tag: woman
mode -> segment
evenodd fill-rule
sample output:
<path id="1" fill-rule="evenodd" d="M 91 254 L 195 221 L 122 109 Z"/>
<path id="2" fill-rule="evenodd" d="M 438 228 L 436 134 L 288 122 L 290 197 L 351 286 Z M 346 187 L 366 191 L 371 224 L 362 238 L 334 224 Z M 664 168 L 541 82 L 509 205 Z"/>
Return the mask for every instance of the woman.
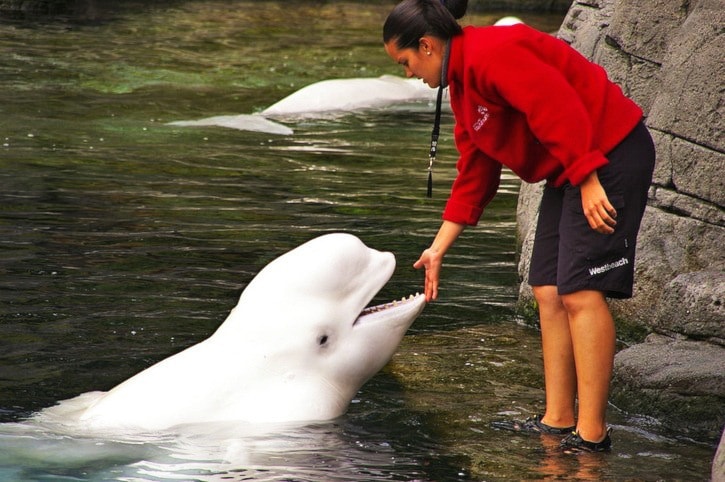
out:
<path id="1" fill-rule="evenodd" d="M 546 393 L 546 412 L 522 422 L 512 421 L 497 422 L 493 426 L 522 432 L 567 435 L 560 443 L 564 452 L 607 452 L 612 445 L 605 418 L 615 347 L 615 328 L 606 297 L 631 298 L 637 232 L 645 207 L 654 164 L 654 148 L 639 107 L 624 96 L 602 68 L 588 61 L 564 42 L 524 25 L 500 27 L 462 27 L 455 21 L 466 13 L 466 0 L 405 0 L 396 6 L 385 22 L 383 33 L 386 53 L 404 68 L 407 77 L 419 77 L 432 88 L 448 86 L 455 119 L 455 142 L 460 155 L 457 165 L 458 172 L 442 216 L 444 220 L 434 240 L 414 264 L 415 269 L 425 268 L 425 294 L 428 301 L 438 297 L 439 275 L 444 256 L 466 225 L 475 225 L 498 188 L 501 170 L 504 165 L 528 183 L 546 180 L 528 278 L 539 308 Z"/>

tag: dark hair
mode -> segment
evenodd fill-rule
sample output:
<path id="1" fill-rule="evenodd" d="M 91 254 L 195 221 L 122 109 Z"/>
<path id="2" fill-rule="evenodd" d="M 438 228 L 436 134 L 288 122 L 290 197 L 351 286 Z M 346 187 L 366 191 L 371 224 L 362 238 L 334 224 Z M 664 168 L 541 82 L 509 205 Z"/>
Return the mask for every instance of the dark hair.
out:
<path id="1" fill-rule="evenodd" d="M 425 35 L 431 35 L 446 41 L 462 32 L 461 27 L 456 20 L 462 17 L 467 10 L 468 0 L 402 0 L 391 12 L 387 18 L 383 27 L 383 42 L 387 43 L 395 38 L 397 49 L 412 48 L 418 48 L 419 40 Z"/>

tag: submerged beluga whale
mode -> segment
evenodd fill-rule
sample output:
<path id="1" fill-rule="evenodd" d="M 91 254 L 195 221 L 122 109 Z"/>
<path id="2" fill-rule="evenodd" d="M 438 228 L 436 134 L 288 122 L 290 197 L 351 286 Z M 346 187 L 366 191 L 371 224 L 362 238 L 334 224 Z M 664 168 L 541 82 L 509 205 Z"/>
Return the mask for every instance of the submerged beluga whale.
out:
<path id="1" fill-rule="evenodd" d="M 390 75 L 384 75 L 376 78 L 349 78 L 325 80 L 308 85 L 282 99 L 256 114 L 227 115 L 215 116 L 197 120 L 179 121 L 169 122 L 174 126 L 214 126 L 284 135 L 293 135 L 293 129 L 272 119 L 296 119 L 318 117 L 337 112 L 348 112 L 416 101 L 435 101 L 436 90 L 430 88 L 419 79 L 410 78 L 406 79 Z"/>
<path id="2" fill-rule="evenodd" d="M 34 421 L 68 427 L 74 432 L 102 433 L 164 431 L 186 424 L 241 422 L 257 424 L 330 420 L 343 414 L 362 385 L 388 363 L 409 327 L 425 307 L 424 295 L 415 295 L 396 302 L 365 308 L 392 276 L 396 264 L 394 255 L 367 247 L 361 240 L 351 234 L 333 233 L 309 241 L 275 259 L 260 271 L 242 293 L 236 306 L 217 330 L 207 339 L 150 367 L 106 392 L 90 392 L 45 409 L 34 416 Z"/>

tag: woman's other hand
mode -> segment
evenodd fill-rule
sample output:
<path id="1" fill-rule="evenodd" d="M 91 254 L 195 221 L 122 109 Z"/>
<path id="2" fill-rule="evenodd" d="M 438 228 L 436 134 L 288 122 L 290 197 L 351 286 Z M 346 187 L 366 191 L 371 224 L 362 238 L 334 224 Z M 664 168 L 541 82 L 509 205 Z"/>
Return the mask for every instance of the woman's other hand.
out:
<path id="1" fill-rule="evenodd" d="M 580 188 L 583 212 L 586 217 L 591 228 L 600 233 L 605 234 L 613 234 L 616 223 L 617 212 L 610 202 L 604 189 L 599 180 L 595 170 L 581 183 Z"/>

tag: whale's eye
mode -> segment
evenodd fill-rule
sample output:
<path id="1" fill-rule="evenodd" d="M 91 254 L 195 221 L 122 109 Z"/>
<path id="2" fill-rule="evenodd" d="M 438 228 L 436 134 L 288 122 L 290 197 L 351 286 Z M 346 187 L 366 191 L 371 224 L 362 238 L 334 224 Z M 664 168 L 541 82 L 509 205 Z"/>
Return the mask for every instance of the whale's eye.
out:
<path id="1" fill-rule="evenodd" d="M 328 340 L 328 336 L 327 335 L 323 335 L 318 338 L 318 343 L 321 347 L 322 346 L 326 344 Z"/>

